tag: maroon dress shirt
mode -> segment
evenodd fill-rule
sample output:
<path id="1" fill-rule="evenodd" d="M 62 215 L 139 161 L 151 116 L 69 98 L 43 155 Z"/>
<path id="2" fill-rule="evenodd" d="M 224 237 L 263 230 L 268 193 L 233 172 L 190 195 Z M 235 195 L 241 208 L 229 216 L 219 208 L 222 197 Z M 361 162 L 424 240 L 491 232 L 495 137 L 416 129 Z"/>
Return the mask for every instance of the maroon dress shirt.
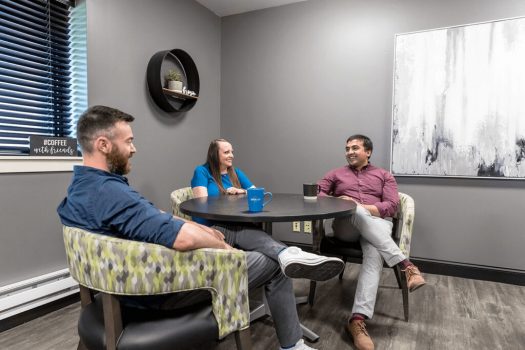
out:
<path id="1" fill-rule="evenodd" d="M 376 167 L 370 163 L 359 171 L 352 169 L 349 165 L 329 171 L 318 183 L 320 187 L 320 196 L 332 196 L 337 197 L 345 195 L 351 197 L 359 203 L 367 205 L 375 205 L 378 209 L 381 217 L 392 217 L 397 211 L 399 200 L 397 185 L 395 179 L 391 173 L 384 169 Z"/>

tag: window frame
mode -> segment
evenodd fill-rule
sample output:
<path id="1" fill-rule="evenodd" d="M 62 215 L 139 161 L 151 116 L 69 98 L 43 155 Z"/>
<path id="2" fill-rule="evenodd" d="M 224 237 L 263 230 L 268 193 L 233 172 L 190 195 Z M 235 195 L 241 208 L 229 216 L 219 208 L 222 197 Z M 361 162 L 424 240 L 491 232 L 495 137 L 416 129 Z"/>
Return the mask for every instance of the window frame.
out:
<path id="1" fill-rule="evenodd" d="M 51 172 L 72 172 L 74 165 L 82 165 L 82 157 L 51 157 L 29 156 L 0 156 L 0 174 L 28 173 Z"/>

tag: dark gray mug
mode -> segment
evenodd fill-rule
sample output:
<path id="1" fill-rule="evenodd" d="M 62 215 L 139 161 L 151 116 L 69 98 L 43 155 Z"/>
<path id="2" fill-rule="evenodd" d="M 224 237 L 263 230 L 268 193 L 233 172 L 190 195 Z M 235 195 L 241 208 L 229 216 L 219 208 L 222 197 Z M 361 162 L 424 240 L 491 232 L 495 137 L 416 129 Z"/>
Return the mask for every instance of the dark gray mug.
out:
<path id="1" fill-rule="evenodd" d="M 303 184 L 303 191 L 304 199 L 316 199 L 319 192 L 319 187 L 317 184 L 313 183 L 306 183 L 308 184 Z"/>

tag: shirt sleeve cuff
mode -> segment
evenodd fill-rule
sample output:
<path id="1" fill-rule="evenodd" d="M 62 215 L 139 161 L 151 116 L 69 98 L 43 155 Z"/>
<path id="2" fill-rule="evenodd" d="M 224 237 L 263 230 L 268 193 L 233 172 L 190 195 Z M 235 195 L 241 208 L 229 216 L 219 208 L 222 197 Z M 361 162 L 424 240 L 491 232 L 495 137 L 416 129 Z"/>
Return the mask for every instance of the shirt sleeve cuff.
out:
<path id="1" fill-rule="evenodd" d="M 377 207 L 377 208 L 379 212 L 381 218 L 383 218 L 387 216 L 387 211 L 385 207 L 384 203 L 378 202 L 373 204 Z"/>
<path id="2" fill-rule="evenodd" d="M 172 239 L 170 247 L 174 247 L 173 246 L 180 230 L 185 223 L 183 220 L 173 218 L 172 222 L 173 228 L 173 239 Z"/>

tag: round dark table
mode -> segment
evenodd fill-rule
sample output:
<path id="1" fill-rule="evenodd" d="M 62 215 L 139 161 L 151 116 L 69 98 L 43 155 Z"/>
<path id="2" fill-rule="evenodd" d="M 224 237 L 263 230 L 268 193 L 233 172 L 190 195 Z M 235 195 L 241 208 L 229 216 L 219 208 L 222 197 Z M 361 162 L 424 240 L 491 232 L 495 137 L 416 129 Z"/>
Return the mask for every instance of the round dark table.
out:
<path id="1" fill-rule="evenodd" d="M 248 211 L 247 195 L 229 195 L 202 197 L 188 200 L 180 204 L 180 211 L 188 215 L 216 221 L 254 223 L 263 223 L 265 231 L 270 234 L 272 230 L 271 223 L 276 222 L 307 221 L 312 221 L 312 248 L 313 252 L 319 252 L 323 219 L 341 217 L 351 215 L 357 206 L 354 202 L 333 197 L 319 197 L 315 199 L 304 199 L 303 194 L 290 194 L 274 193 L 272 201 L 267 204 L 261 212 L 254 213 Z M 317 341 L 320 337 L 315 333 L 301 324 L 304 335 L 311 341 Z M 253 318 L 254 320 L 262 315 L 270 314 L 264 302 L 262 306 L 262 312 Z M 297 302 L 306 302 L 306 297 L 300 297 Z"/>
<path id="2" fill-rule="evenodd" d="M 332 197 L 319 197 L 313 200 L 308 199 L 304 199 L 303 195 L 297 194 L 289 194 L 275 193 L 271 202 L 266 205 L 261 212 L 253 213 L 248 211 L 247 195 L 231 195 L 215 196 L 196 198 L 181 203 L 180 210 L 185 214 L 189 215 L 217 221 L 244 222 L 272 222 L 313 221 L 322 219 L 340 217 L 350 215 L 355 209 L 356 205 L 354 202 Z"/>
<path id="3" fill-rule="evenodd" d="M 312 221 L 312 251 L 318 253 L 320 249 L 321 235 L 323 219 L 341 217 L 351 215 L 356 207 L 355 202 L 332 197 L 318 197 L 314 199 L 306 199 L 300 194 L 291 194 L 275 193 L 271 202 L 266 205 L 261 212 L 254 213 L 248 211 L 247 195 L 232 195 L 212 196 L 196 198 L 181 203 L 180 208 L 181 212 L 188 215 L 216 221 L 236 222 L 265 223 L 264 228 L 267 233 L 271 234 L 272 230 L 271 223 L 276 222 Z"/>

